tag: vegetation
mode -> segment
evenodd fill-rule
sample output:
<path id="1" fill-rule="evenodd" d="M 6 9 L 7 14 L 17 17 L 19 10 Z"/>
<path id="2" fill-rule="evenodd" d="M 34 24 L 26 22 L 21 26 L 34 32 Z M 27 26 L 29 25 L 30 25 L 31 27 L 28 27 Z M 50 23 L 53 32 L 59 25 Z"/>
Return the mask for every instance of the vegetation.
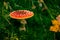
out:
<path id="1" fill-rule="evenodd" d="M 60 33 L 59 35 L 59 32 L 54 32 L 50 31 L 50 26 L 52 25 L 51 20 L 57 19 L 56 18 L 60 13 L 60 0 L 0 0 L 0 40 L 60 40 L 59 37 Z M 20 32 L 19 27 L 21 27 L 21 24 L 19 20 L 13 19 L 9 16 L 10 12 L 12 12 L 16 10 L 28 10 L 33 12 L 34 14 L 34 16 L 32 18 L 26 19 L 27 23 L 25 27 L 26 27 L 26 31 L 21 31 Z"/>

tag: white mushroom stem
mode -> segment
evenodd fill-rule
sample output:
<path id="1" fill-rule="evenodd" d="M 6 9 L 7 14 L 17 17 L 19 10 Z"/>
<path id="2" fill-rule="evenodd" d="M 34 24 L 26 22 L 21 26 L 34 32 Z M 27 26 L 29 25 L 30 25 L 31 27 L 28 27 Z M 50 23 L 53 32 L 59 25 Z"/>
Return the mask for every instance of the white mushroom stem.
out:
<path id="1" fill-rule="evenodd" d="M 25 24 L 27 24 L 26 20 L 24 19 L 22 20 L 21 21 L 22 27 L 20 28 L 20 32 L 22 30 L 26 31 Z"/>
<path id="2" fill-rule="evenodd" d="M 26 20 L 24 19 L 22 19 L 21 22 L 21 24 L 27 24 Z"/>

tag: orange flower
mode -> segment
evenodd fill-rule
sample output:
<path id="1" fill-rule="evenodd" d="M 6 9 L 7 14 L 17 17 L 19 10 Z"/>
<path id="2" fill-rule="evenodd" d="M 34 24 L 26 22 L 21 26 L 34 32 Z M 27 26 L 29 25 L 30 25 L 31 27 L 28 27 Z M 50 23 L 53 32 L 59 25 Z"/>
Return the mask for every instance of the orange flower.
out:
<path id="1" fill-rule="evenodd" d="M 59 25 L 59 30 L 58 30 L 60 33 L 60 27 Z"/>
<path id="2" fill-rule="evenodd" d="M 50 27 L 50 31 L 59 32 L 60 32 L 60 16 L 59 14 L 56 18 L 56 20 L 52 20 L 52 24 L 55 25 Z"/>
<path id="3" fill-rule="evenodd" d="M 52 26 L 50 27 L 50 31 L 58 32 L 59 28 L 59 26 L 57 25 Z"/>
<path id="4" fill-rule="evenodd" d="M 60 26 L 60 16 L 59 14 L 56 18 L 59 23 Z"/>
<path id="5" fill-rule="evenodd" d="M 59 25 L 59 22 L 56 20 L 52 20 L 52 24 L 55 25 Z"/>

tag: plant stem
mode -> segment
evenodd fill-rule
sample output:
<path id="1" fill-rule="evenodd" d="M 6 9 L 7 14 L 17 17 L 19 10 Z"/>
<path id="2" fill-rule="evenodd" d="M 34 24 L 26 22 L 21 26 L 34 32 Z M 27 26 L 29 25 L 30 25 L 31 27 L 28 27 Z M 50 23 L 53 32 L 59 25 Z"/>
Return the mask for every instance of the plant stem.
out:
<path id="1" fill-rule="evenodd" d="M 42 2 L 45 7 L 47 10 L 51 18 L 54 19 L 54 18 L 47 6 L 44 2 L 45 1 Z"/>
<path id="2" fill-rule="evenodd" d="M 54 40 L 56 40 L 55 37 L 55 32 L 54 35 Z"/>

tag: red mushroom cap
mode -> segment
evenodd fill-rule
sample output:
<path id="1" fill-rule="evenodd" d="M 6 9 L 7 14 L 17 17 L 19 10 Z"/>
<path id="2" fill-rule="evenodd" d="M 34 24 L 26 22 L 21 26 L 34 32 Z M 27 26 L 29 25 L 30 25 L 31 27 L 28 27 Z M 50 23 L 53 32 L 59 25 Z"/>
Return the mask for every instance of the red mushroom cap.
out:
<path id="1" fill-rule="evenodd" d="M 35 14 L 33 12 L 26 10 L 16 10 L 18 11 L 14 11 L 10 13 L 10 17 L 16 19 L 26 19 L 31 17 Z"/>

